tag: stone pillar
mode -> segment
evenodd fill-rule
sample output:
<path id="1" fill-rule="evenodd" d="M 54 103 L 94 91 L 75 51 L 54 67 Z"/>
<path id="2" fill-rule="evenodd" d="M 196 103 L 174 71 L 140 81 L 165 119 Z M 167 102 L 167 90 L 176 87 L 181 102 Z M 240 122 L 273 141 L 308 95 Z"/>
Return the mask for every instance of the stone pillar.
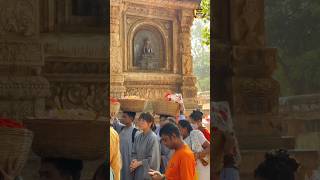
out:
<path id="1" fill-rule="evenodd" d="M 213 83 L 212 96 L 214 101 L 229 101 L 233 115 L 234 125 L 241 149 L 242 161 L 240 170 L 242 179 L 252 179 L 253 175 L 252 172 L 263 159 L 263 154 L 271 149 L 281 148 L 290 149 L 294 149 L 294 137 L 283 137 L 281 133 L 281 117 L 278 116 L 278 103 L 280 87 L 278 82 L 271 77 L 276 67 L 276 49 L 265 47 L 264 16 L 264 0 L 227 0 L 225 1 L 213 1 L 214 24 L 212 40 L 214 46 L 213 57 L 212 61 L 213 65 Z M 309 160 L 317 161 L 318 157 L 307 157 L 303 151 L 290 151 L 293 155 L 302 157 L 300 162 L 304 170 L 298 172 L 298 179 L 306 175 L 307 170 L 314 169 L 315 165 L 309 166 Z"/>
<path id="2" fill-rule="evenodd" d="M 126 89 L 124 86 L 123 63 L 121 49 L 120 32 L 121 34 L 120 23 L 121 22 L 123 15 L 122 17 L 124 4 L 118 1 L 112 1 L 111 3 L 110 12 L 111 10 L 110 17 L 110 75 L 110 95 L 114 97 L 122 97 L 126 91 Z"/>
<path id="3" fill-rule="evenodd" d="M 264 14 L 264 1 L 258 0 L 237 0 L 233 1 L 230 1 L 230 22 L 231 20 L 230 30 L 231 60 L 229 64 L 232 75 L 227 81 L 229 90 L 232 94 L 231 102 L 234 115 L 237 120 L 235 124 L 239 130 L 238 135 L 254 135 L 252 136 L 264 135 L 281 136 L 273 126 L 272 117 L 273 116 L 278 114 L 278 101 L 280 88 L 279 83 L 272 78 L 272 74 L 276 68 L 276 49 L 265 47 Z"/>
<path id="4" fill-rule="evenodd" d="M 42 47 L 39 40 L 39 31 L 38 0 L 21 0 L 3 1 L 0 1 L 0 11 L 2 15 L 0 25 L 0 107 L 0 117 L 9 117 L 21 120 L 27 116 L 36 116 L 44 111 L 45 98 L 50 94 L 48 81 L 41 75 L 41 69 L 44 64 L 42 51 Z"/>
<path id="5" fill-rule="evenodd" d="M 185 101 L 185 105 L 186 109 L 194 109 L 198 107 L 197 97 L 196 78 L 193 74 L 193 67 L 191 51 L 191 28 L 194 18 L 193 10 L 191 9 L 188 9 L 184 10 L 180 10 L 179 16 L 180 24 L 179 38 L 180 42 L 180 51 L 182 66 L 182 83 L 181 90 Z"/>

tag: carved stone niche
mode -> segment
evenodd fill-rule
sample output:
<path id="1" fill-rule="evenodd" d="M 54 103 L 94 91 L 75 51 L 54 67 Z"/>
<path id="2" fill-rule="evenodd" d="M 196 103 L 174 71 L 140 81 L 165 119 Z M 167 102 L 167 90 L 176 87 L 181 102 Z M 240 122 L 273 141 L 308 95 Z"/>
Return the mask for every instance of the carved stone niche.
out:
<path id="1" fill-rule="evenodd" d="M 30 37 L 38 35 L 38 15 L 37 11 L 38 7 L 38 0 L 9 0 L 11 1 L 4 0 L 0 0 L 0 10 L 1 14 L 0 19 L 0 39 L 9 39 L 15 37 L 19 37 L 20 40 L 22 36 L 23 37 Z"/>
<path id="2" fill-rule="evenodd" d="M 128 16 L 126 21 L 128 26 L 126 39 L 127 47 L 124 52 L 127 54 L 127 58 L 125 58 L 124 67 L 126 71 L 142 71 L 153 72 L 157 71 L 164 72 L 173 71 L 172 62 L 172 37 L 170 32 L 172 31 L 172 23 L 169 21 L 162 21 L 158 20 L 152 21 L 149 19 L 143 20 L 138 17 Z"/>

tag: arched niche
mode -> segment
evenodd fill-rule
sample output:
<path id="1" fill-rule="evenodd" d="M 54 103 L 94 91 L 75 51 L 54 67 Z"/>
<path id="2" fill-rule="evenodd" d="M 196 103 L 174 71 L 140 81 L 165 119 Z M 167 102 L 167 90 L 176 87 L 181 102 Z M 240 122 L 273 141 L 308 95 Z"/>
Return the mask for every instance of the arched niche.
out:
<path id="1" fill-rule="evenodd" d="M 168 40 L 167 40 L 164 32 L 161 27 L 155 24 L 149 23 L 137 23 L 131 30 L 129 33 L 128 52 L 128 71 L 164 71 L 168 70 L 169 66 L 168 67 L 169 62 L 168 53 Z"/>

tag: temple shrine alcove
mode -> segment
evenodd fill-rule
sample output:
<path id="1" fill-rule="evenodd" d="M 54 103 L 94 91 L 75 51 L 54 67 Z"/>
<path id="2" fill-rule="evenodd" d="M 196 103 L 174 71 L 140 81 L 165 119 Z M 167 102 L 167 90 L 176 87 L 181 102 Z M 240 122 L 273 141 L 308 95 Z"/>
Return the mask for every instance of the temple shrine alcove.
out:
<path id="1" fill-rule="evenodd" d="M 163 35 L 161 33 L 156 27 L 149 25 L 140 25 L 132 34 L 134 35 L 130 39 L 128 45 L 132 44 L 131 45 L 131 49 L 130 53 L 131 59 L 130 63 L 128 63 L 128 69 L 131 69 L 133 71 L 146 70 L 159 71 L 164 70 L 167 63 L 166 59 L 167 60 L 165 52 L 166 52 Z"/>
<path id="2" fill-rule="evenodd" d="M 111 27 L 110 32 L 111 46 L 110 51 L 111 95 L 115 97 L 122 97 L 126 95 L 130 95 L 137 96 L 151 100 L 163 97 L 166 92 L 175 92 L 182 93 L 185 100 L 185 105 L 187 109 L 195 109 L 198 105 L 196 98 L 197 97 L 196 78 L 193 74 L 192 69 L 191 40 L 190 30 L 194 19 L 194 10 L 198 8 L 200 1 L 196 0 L 184 1 L 166 1 L 156 0 L 151 2 L 144 0 L 133 1 L 131 0 L 115 0 L 111 2 Z"/>

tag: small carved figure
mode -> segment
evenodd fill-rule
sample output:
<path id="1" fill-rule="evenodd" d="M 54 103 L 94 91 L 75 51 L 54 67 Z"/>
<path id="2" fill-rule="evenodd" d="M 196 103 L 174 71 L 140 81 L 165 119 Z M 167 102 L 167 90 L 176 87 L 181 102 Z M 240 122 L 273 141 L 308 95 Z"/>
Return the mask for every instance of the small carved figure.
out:
<path id="1" fill-rule="evenodd" d="M 152 55 L 153 53 L 153 52 L 150 39 L 148 38 L 146 38 L 144 42 L 143 50 L 143 54 L 146 55 Z"/>

